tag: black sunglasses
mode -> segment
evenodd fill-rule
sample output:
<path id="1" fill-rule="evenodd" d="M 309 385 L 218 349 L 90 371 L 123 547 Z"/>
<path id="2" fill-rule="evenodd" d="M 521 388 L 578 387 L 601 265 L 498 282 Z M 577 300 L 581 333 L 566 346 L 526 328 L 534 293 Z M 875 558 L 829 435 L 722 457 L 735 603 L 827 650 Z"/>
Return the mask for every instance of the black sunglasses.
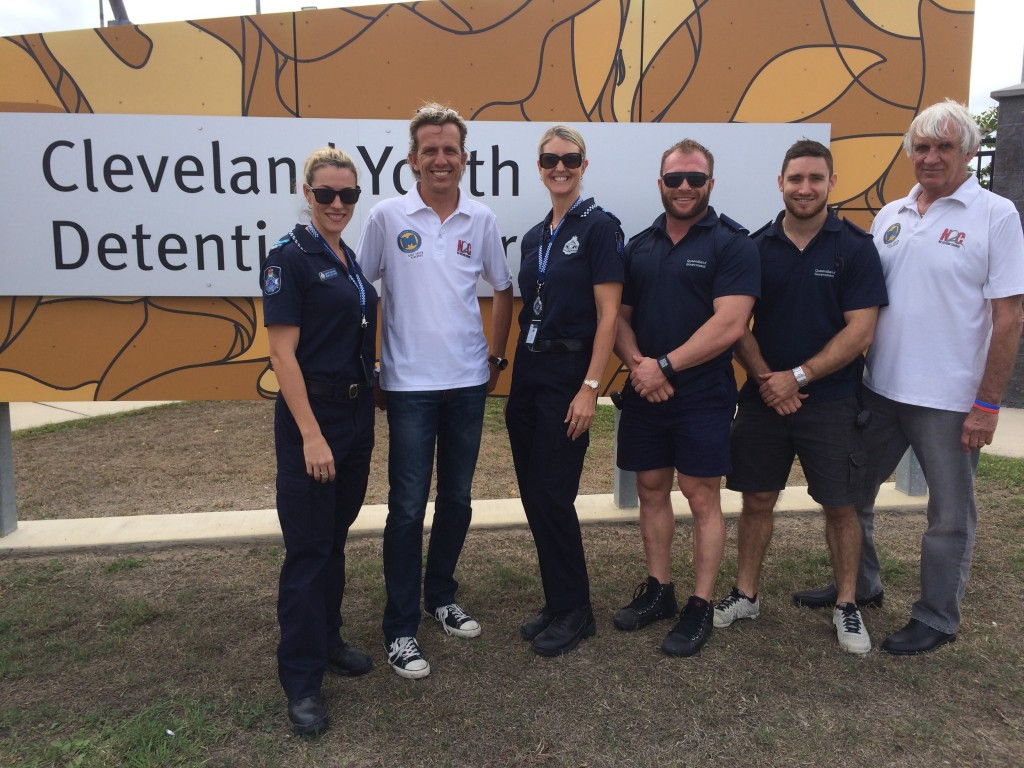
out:
<path id="1" fill-rule="evenodd" d="M 350 205 L 355 204 L 358 200 L 360 196 L 361 190 L 359 186 L 343 188 L 339 190 L 323 187 L 314 188 L 307 186 L 317 203 L 323 205 L 328 205 L 332 204 L 336 196 L 340 198 L 342 203 Z"/>
<path id="2" fill-rule="evenodd" d="M 583 155 L 577 152 L 560 155 L 552 153 L 541 153 L 539 156 L 539 165 L 544 169 L 552 169 L 556 167 L 560 160 L 566 169 L 575 169 L 580 168 L 583 162 Z"/>
<path id="3" fill-rule="evenodd" d="M 662 180 L 665 186 L 671 188 L 677 188 L 685 180 L 691 188 L 699 188 L 704 186 L 710 178 L 708 174 L 701 172 L 670 172 L 662 175 Z"/>

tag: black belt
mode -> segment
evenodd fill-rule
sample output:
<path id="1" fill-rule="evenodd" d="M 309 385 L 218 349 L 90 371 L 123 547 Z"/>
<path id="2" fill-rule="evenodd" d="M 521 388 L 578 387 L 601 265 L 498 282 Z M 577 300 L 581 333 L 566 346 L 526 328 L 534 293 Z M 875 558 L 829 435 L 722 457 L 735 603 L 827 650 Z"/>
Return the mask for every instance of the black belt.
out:
<path id="1" fill-rule="evenodd" d="M 574 352 L 582 352 L 589 351 L 592 347 L 592 339 L 545 339 L 536 341 L 531 344 L 525 344 L 526 348 L 533 352 L 559 351 Z M 524 342 L 525 334 L 520 334 L 520 342 Z"/>
<path id="2" fill-rule="evenodd" d="M 360 382 L 346 384 L 340 383 L 332 383 L 308 379 L 305 379 L 306 388 L 308 395 L 313 396 L 339 400 L 356 400 L 360 395 L 369 391 L 368 385 Z"/>

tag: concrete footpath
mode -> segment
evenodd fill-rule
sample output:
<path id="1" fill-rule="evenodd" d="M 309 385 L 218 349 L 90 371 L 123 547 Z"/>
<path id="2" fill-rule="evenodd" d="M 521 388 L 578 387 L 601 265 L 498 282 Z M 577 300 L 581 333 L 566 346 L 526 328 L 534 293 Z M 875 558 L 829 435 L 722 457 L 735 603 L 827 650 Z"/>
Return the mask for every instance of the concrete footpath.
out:
<path id="1" fill-rule="evenodd" d="M 27 521 L 20 521 L 14 533 L 0 539 L 0 556 L 49 553 L 85 549 L 121 550 L 182 545 L 280 541 L 280 532 L 275 509 Z M 104 415 L 154 406 L 159 403 L 11 403 L 12 428 L 16 431 L 45 424 Z M 519 499 L 474 500 L 473 528 L 478 529 L 524 526 L 526 521 Z M 632 522 L 638 517 L 636 509 L 617 509 L 611 494 L 579 496 L 576 507 L 583 524 Z M 996 454 L 1024 458 L 1024 409 L 1007 409 L 1002 412 L 995 442 L 984 451 Z M 924 509 L 926 497 L 912 497 L 897 491 L 891 482 L 883 486 L 876 507 L 886 510 L 914 511 Z M 351 529 L 352 535 L 379 535 L 383 530 L 387 512 L 386 505 L 366 505 Z M 793 486 L 783 492 L 778 508 L 781 513 L 805 513 L 819 509 L 802 486 Z M 739 515 L 740 494 L 725 490 L 722 497 L 723 510 L 727 516 Z M 690 517 L 685 500 L 677 490 L 671 498 L 678 519 Z M 426 525 L 431 525 L 433 504 L 428 506 Z"/>

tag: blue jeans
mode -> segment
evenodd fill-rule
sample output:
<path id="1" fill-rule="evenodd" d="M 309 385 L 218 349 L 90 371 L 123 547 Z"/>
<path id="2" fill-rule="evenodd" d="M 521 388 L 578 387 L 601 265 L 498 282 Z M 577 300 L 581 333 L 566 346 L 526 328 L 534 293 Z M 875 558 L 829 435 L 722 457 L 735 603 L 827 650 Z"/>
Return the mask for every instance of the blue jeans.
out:
<path id="1" fill-rule="evenodd" d="M 448 390 L 406 392 L 392 391 L 387 393 L 387 410 L 390 434 L 388 515 L 383 540 L 383 561 L 387 598 L 382 627 L 387 642 L 399 636 L 416 636 L 420 618 L 421 583 L 425 607 L 430 613 L 437 607 L 454 602 L 458 585 L 454 573 L 470 523 L 472 481 L 480 445 L 486 387 L 482 385 Z M 436 443 L 437 450 L 437 488 L 433 521 L 424 576 L 421 582 L 422 539 L 425 510 L 430 489 Z"/>

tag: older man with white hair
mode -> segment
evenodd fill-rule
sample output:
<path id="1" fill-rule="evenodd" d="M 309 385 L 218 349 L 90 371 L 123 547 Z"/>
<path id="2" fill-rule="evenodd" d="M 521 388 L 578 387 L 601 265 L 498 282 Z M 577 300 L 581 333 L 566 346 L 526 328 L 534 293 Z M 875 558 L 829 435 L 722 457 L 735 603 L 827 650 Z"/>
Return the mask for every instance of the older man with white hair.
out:
<path id="1" fill-rule="evenodd" d="M 858 505 L 864 536 L 857 595 L 880 603 L 882 591 L 879 563 L 873 541 L 873 503 L 881 483 L 892 473 L 908 445 L 914 449 L 929 486 L 926 529 L 921 546 L 919 599 L 913 606 L 909 623 L 882 642 L 882 651 L 900 655 L 926 653 L 955 639 L 961 622 L 960 605 L 967 584 L 977 525 L 974 480 L 980 447 L 991 443 L 997 425 L 1001 398 L 1010 377 L 1020 341 L 1022 321 L 1021 296 L 1024 291 L 1024 240 L 1020 217 L 1011 202 L 981 187 L 967 165 L 977 152 L 981 134 L 965 107 L 948 99 L 923 110 L 910 125 L 903 142 L 918 182 L 906 197 L 885 205 L 871 226 L 885 275 L 890 304 L 880 312 L 864 375 L 865 442 L 868 459 L 863 502 Z M 835 586 L 795 593 L 794 602 L 814 608 L 835 601 Z"/>

